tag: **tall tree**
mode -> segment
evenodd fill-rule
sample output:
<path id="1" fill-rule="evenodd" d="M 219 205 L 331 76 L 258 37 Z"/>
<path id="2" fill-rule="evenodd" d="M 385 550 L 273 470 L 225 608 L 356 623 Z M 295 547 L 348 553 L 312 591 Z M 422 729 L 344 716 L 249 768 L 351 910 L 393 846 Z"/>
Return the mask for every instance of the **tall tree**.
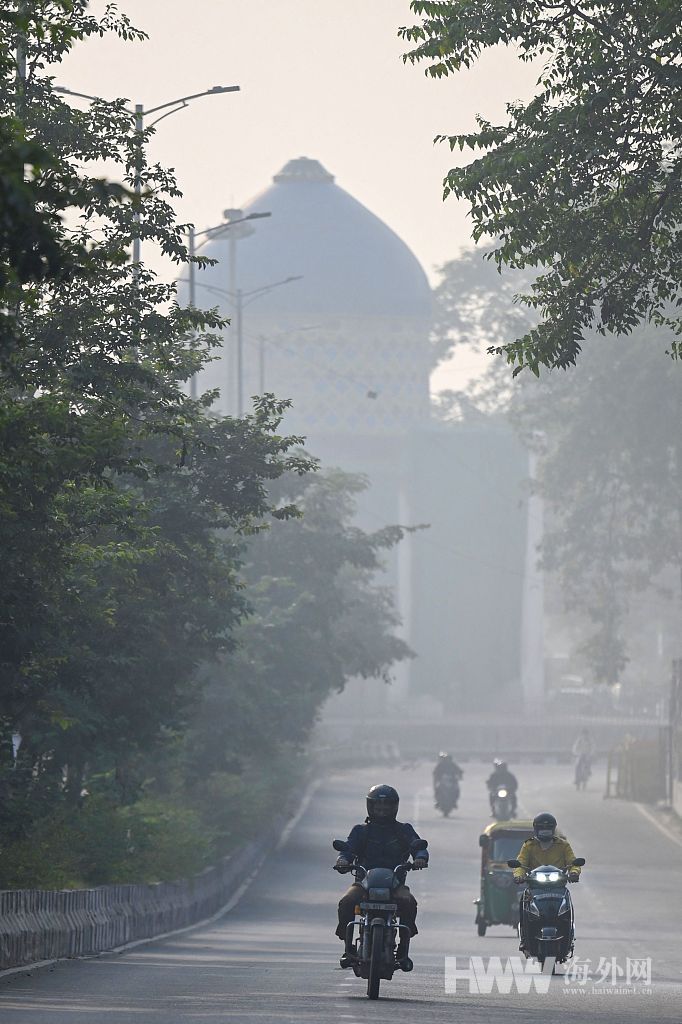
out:
<path id="1" fill-rule="evenodd" d="M 123 101 L 96 101 L 81 112 L 64 103 L 52 90 L 52 70 L 74 44 L 91 34 L 114 31 L 125 38 L 140 37 L 112 4 L 99 22 L 88 15 L 86 0 L 43 0 L 0 20 L 0 50 L 20 50 L 20 74 L 11 60 L 0 61 L 0 113 L 19 154 L 35 154 L 31 180 L 7 177 L 2 218 L 0 304 L 6 311 L 0 357 L 0 531 L 4 556 L 0 592 L 0 773 L 4 831 L 23 831 L 57 794 L 78 800 L 86 764 L 119 769 L 126 754 L 154 744 L 168 727 L 177 726 L 193 691 L 193 671 L 199 662 L 229 644 L 230 632 L 242 612 L 236 536 L 259 528 L 270 516 L 286 518 L 293 510 L 271 505 L 265 485 L 285 471 L 306 471 L 311 461 L 293 451 L 302 439 L 278 435 L 282 404 L 266 397 L 241 421 L 211 414 L 211 395 L 195 402 L 187 397 L 185 383 L 208 356 L 218 317 L 178 306 L 173 288 L 129 260 L 131 242 L 137 231 L 178 264 L 189 259 L 170 203 L 178 189 L 171 174 L 147 162 L 145 146 Z M 123 186 L 104 185 L 93 171 L 104 158 L 117 165 Z M 17 194 L 31 214 L 26 237 L 18 233 L 11 201 Z M 141 174 L 144 183 L 139 209 L 133 205 L 128 187 Z M 23 738 L 15 764 L 8 739 L 13 731 Z"/>
<path id="2" fill-rule="evenodd" d="M 644 321 L 670 327 L 669 352 L 680 356 L 682 255 L 678 228 L 682 217 L 682 69 L 679 64 L 680 8 L 667 0 L 635 0 L 631 3 L 510 3 L 461 0 L 413 0 L 411 8 L 421 21 L 400 31 L 414 46 L 404 59 L 427 64 L 426 73 L 438 79 L 473 65 L 484 50 L 497 46 L 515 46 L 522 61 L 536 61 L 539 72 L 536 94 L 529 103 L 508 103 L 506 120 L 497 126 L 479 117 L 477 132 L 439 137 L 453 148 L 483 153 L 466 166 L 451 169 L 444 182 L 445 191 L 470 201 L 474 239 L 493 239 L 498 266 L 541 269 L 524 300 L 539 313 L 540 321 L 517 339 L 494 347 L 519 371 L 526 367 L 537 375 L 542 367 L 568 367 L 576 362 L 587 330 L 624 335 Z"/>

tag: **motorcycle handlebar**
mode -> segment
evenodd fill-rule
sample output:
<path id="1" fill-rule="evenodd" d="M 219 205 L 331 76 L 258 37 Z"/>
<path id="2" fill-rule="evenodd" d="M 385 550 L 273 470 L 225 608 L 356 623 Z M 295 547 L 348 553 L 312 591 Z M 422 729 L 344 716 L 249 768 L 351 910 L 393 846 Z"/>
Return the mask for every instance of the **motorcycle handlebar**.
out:
<path id="1" fill-rule="evenodd" d="M 365 877 L 367 873 L 367 869 L 362 865 L 356 863 L 349 866 L 348 871 L 352 871 L 356 875 L 356 879 L 360 880 Z M 398 872 L 415 870 L 414 865 L 410 862 L 405 862 L 396 866 L 393 870 L 394 875 L 400 873 Z M 345 871 L 341 871 L 338 864 L 334 864 L 332 869 L 341 873 L 349 873 Z"/>

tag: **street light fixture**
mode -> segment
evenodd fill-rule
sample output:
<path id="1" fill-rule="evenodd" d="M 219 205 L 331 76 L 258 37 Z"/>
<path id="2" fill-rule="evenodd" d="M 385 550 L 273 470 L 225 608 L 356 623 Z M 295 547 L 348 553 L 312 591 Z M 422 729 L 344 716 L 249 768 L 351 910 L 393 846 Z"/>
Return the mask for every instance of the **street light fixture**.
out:
<path id="1" fill-rule="evenodd" d="M 195 306 L 195 266 L 193 258 L 199 250 L 210 240 L 224 236 L 230 237 L 230 230 L 235 225 L 258 219 L 271 217 L 271 212 L 254 212 L 241 217 L 225 221 L 219 225 L 196 232 L 193 225 L 189 226 L 188 235 L 189 239 L 188 252 L 190 257 L 189 270 L 190 306 Z M 196 239 L 202 236 L 206 236 L 202 242 L 197 246 Z"/>
<path id="2" fill-rule="evenodd" d="M 243 414 L 243 309 L 265 295 L 277 288 L 302 279 L 303 275 L 294 275 L 245 292 L 240 289 L 233 293 L 231 290 L 201 283 L 200 286 L 211 292 L 225 295 L 234 302 L 236 312 L 237 346 L 237 413 L 240 418 Z"/>
<path id="3" fill-rule="evenodd" d="M 133 114 L 135 118 L 135 130 L 138 140 L 137 165 L 134 186 L 136 205 L 134 216 L 135 223 L 138 227 L 133 240 L 133 264 L 137 267 L 140 262 L 140 256 L 141 244 L 139 231 L 140 213 L 139 209 L 141 192 L 141 136 L 144 129 L 144 118 L 163 110 L 167 111 L 151 123 L 148 127 L 152 127 L 165 118 L 187 107 L 192 100 L 207 96 L 240 91 L 240 86 L 234 86 L 215 86 L 201 92 L 180 97 L 145 110 L 143 104 L 135 104 L 134 110 L 126 109 L 128 113 Z M 95 101 L 102 98 L 69 89 L 62 86 L 55 86 L 54 91 L 61 94 L 68 95 Z"/>
<path id="4" fill-rule="evenodd" d="M 199 249 L 209 241 L 226 235 L 230 243 L 229 271 L 231 281 L 235 273 L 236 251 L 236 239 L 234 234 L 231 230 L 234 226 L 258 219 L 271 217 L 271 212 L 256 212 L 243 216 L 229 218 L 229 214 L 241 213 L 241 211 L 226 210 L 225 214 L 228 219 L 219 225 L 196 232 L 192 224 L 189 228 L 189 242 L 188 246 L 189 260 L 189 302 L 190 308 L 196 307 L 196 269 L 194 257 Z M 195 373 L 190 380 L 190 395 L 194 400 L 197 396 L 197 382 Z M 206 236 L 200 244 L 196 246 L 196 238 Z"/>

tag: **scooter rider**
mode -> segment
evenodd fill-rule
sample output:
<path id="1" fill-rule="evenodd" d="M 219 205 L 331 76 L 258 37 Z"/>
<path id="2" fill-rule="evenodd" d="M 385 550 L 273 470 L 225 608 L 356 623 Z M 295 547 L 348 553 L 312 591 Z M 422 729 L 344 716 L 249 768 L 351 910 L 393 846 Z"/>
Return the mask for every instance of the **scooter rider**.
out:
<path id="1" fill-rule="evenodd" d="M 569 881 L 575 882 L 579 880 L 581 868 L 577 866 L 571 866 L 575 856 L 569 841 L 556 835 L 557 822 L 555 817 L 548 812 L 542 812 L 536 816 L 533 822 L 534 835 L 523 843 L 517 858 L 522 866 L 514 869 L 514 878 L 517 883 L 523 882 L 528 872 L 543 865 L 551 865 L 563 870 L 568 870 Z"/>
<path id="2" fill-rule="evenodd" d="M 516 814 L 518 781 L 508 767 L 507 763 L 496 758 L 493 764 L 493 771 L 486 781 L 489 792 L 489 797 L 491 809 L 493 809 L 495 796 L 498 789 L 502 787 L 507 789 L 513 805 L 512 814 Z"/>
<path id="3" fill-rule="evenodd" d="M 529 872 L 538 867 L 545 865 L 551 865 L 568 872 L 568 881 L 574 883 L 579 881 L 581 868 L 574 865 L 575 855 L 569 841 L 556 835 L 557 820 L 550 812 L 542 812 L 535 817 L 533 823 L 534 835 L 523 843 L 517 857 L 521 866 L 513 870 L 514 881 L 518 884 L 524 883 Z M 523 898 L 520 905 L 522 946 L 524 933 L 523 910 Z"/>
<path id="4" fill-rule="evenodd" d="M 390 785 L 375 785 L 369 791 L 366 798 L 367 816 L 364 824 L 356 824 L 351 830 L 347 840 L 348 850 L 338 856 L 335 868 L 342 873 L 351 872 L 354 859 L 367 869 L 378 867 L 393 868 L 410 857 L 414 843 L 420 839 L 411 824 L 396 821 L 400 795 Z M 346 928 L 354 916 L 354 907 L 363 899 L 364 891 L 359 883 L 353 883 L 338 903 L 338 923 L 336 934 L 339 939 L 345 940 Z M 394 894 L 401 923 L 408 926 L 412 937 L 418 932 L 416 924 L 417 903 L 407 885 L 401 885 Z M 418 869 L 427 868 L 429 857 L 427 850 L 419 850 L 413 858 L 413 868 Z M 407 942 L 401 938 L 395 955 L 399 963 L 407 957 Z M 342 966 L 347 966 L 345 952 L 341 958 Z"/>

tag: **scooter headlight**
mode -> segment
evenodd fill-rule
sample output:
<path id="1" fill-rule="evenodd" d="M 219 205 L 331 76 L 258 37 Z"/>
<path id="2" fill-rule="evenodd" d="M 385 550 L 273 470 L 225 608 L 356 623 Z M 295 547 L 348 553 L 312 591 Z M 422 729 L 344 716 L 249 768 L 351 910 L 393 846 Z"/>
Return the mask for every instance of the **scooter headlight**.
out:
<path id="1" fill-rule="evenodd" d="M 539 872 L 535 873 L 534 878 L 543 883 L 555 883 L 559 882 L 562 876 L 560 871 L 554 872 Z"/>
<path id="2" fill-rule="evenodd" d="M 507 790 L 505 789 L 501 789 L 499 790 L 498 791 L 498 797 L 503 798 L 507 796 Z"/>

